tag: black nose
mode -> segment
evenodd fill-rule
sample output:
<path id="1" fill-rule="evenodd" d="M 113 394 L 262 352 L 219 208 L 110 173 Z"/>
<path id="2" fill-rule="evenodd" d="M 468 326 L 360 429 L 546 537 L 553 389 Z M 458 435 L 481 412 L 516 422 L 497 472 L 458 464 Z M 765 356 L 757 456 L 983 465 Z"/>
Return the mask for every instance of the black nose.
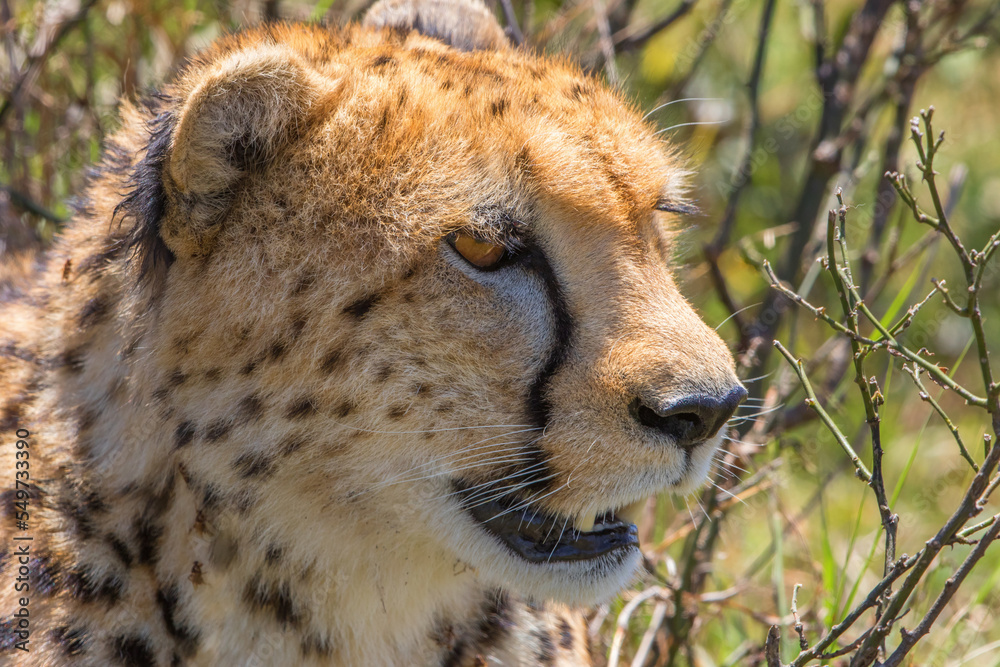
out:
<path id="1" fill-rule="evenodd" d="M 630 406 L 630 412 L 635 420 L 644 426 L 653 429 L 671 437 L 679 447 L 691 447 L 716 434 L 730 418 L 747 395 L 745 388 L 738 386 L 722 396 L 707 394 L 696 394 L 661 402 L 637 397 Z"/>

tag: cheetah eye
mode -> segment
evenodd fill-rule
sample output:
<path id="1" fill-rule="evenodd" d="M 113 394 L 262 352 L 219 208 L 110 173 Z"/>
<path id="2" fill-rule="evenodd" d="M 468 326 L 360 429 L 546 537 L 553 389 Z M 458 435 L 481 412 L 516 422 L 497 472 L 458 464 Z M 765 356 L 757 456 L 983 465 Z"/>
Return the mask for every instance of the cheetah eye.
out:
<path id="1" fill-rule="evenodd" d="M 497 267 L 507 256 L 507 249 L 503 245 L 481 240 L 466 233 L 456 232 L 448 237 L 448 242 L 464 259 L 474 266 L 481 269 L 488 269 Z"/>

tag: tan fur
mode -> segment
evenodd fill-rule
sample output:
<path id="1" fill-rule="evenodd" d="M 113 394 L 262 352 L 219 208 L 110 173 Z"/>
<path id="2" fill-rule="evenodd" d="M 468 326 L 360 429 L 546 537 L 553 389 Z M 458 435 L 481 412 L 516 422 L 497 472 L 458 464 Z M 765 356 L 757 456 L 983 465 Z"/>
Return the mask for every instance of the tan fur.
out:
<path id="1" fill-rule="evenodd" d="M 666 437 L 643 428 L 627 412 L 636 395 L 726 391 L 737 385 L 729 352 L 680 295 L 669 270 L 668 215 L 654 211 L 658 201 L 682 202 L 684 169 L 630 105 L 569 64 L 512 50 L 464 53 L 408 30 L 269 26 L 222 39 L 194 59 L 158 102 L 126 108 L 83 206 L 49 254 L 32 288 L 0 303 L 0 426 L 6 487 L 13 487 L 16 429 L 30 430 L 30 529 L 16 530 L 11 491 L 3 495 L 0 653 L 33 665 L 268 665 L 587 664 L 583 619 L 565 607 L 609 598 L 631 581 L 639 556 L 613 567 L 578 562 L 531 565 L 507 552 L 460 508 L 451 482 L 490 483 L 543 459 L 551 476 L 532 506 L 558 516 L 613 509 L 666 489 L 688 493 L 703 481 L 719 436 L 685 454 Z M 558 320 L 542 269 L 519 266 L 479 273 L 442 240 L 456 229 L 499 240 L 511 219 L 527 231 L 550 265 L 573 325 L 570 341 L 556 340 Z M 30 653 L 20 656 L 15 644 L 14 535 L 31 535 Z M 531 389 L 554 350 L 565 343 L 567 355 L 543 387 L 549 416 L 542 430 L 527 404 Z"/>

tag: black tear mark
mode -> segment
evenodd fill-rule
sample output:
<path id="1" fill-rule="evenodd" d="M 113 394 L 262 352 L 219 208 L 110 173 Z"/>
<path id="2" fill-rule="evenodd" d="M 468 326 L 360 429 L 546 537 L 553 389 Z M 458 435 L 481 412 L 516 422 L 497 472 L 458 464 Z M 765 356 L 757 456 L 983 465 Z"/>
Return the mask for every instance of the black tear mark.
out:
<path id="1" fill-rule="evenodd" d="M 524 255 L 524 265 L 536 273 L 545 287 L 547 299 L 554 319 L 553 334 L 554 344 L 543 367 L 531 384 L 528 397 L 528 413 L 533 424 L 543 432 L 551 418 L 552 406 L 547 396 L 547 390 L 553 378 L 567 359 L 574 335 L 574 325 L 565 296 L 555 272 L 542 251 L 534 244 L 529 244 Z M 538 481 L 529 488 L 534 491 L 539 491 L 548 485 L 551 472 L 548 465 L 547 456 L 541 449 L 535 448 L 537 452 L 531 477 Z"/>
<path id="2" fill-rule="evenodd" d="M 552 407 L 546 395 L 546 391 L 552 378 L 566 361 L 574 333 L 574 325 L 565 296 L 554 270 L 541 250 L 532 245 L 525 254 L 525 264 L 538 275 L 544 285 L 554 321 L 553 334 L 554 344 L 542 369 L 533 381 L 529 391 L 529 413 L 535 425 L 541 428 L 547 426 L 551 416 Z"/>

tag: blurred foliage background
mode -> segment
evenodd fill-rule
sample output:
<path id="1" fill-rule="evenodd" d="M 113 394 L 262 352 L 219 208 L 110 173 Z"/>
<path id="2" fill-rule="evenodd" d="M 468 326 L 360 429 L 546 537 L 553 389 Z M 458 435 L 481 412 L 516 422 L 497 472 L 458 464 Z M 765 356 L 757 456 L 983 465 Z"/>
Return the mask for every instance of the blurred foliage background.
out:
<path id="1" fill-rule="evenodd" d="M 700 497 L 659 499 L 650 505 L 642 529 L 649 571 L 634 592 L 596 611 L 591 629 L 604 655 L 625 663 L 702 666 L 768 663 L 763 646 L 770 625 L 782 627 L 781 660 L 793 660 L 800 649 L 790 602 L 794 585 L 805 639 L 812 643 L 866 596 L 883 575 L 884 545 L 879 508 L 826 428 L 803 406 L 801 389 L 789 366 L 769 350 L 775 335 L 807 362 L 818 396 L 865 461 L 872 459 L 865 414 L 853 385 L 849 346 L 811 315 L 781 305 L 760 268 L 766 257 L 792 287 L 822 306 L 838 301 L 817 260 L 825 251 L 818 242 L 838 186 L 850 206 L 846 225 L 859 286 L 873 312 L 892 321 L 928 294 L 931 276 L 962 286 L 960 266 L 940 235 L 915 222 L 882 175 L 889 169 L 907 174 L 918 192 L 917 154 L 908 140 L 912 115 L 931 104 L 946 139 L 936 166 L 946 184 L 950 224 L 970 247 L 981 248 L 1000 225 L 1000 4 L 993 0 L 516 0 L 497 0 L 494 8 L 514 40 L 539 51 L 570 55 L 650 114 L 666 140 L 684 147 L 695 173 L 693 195 L 702 213 L 687 220 L 676 250 L 685 292 L 732 344 L 755 399 L 742 412 L 710 486 Z M 185 57 L 226 31 L 268 20 L 322 20 L 336 26 L 361 16 L 368 0 L 244 0 L 228 3 L 199 0 L 0 0 L 0 254 L 45 247 L 68 217 L 106 136 L 117 128 L 116 100 L 146 95 L 181 66 Z M 975 473 L 958 455 L 953 435 L 901 371 L 900 360 L 885 354 L 871 363 L 886 402 L 882 409 L 883 472 L 892 510 L 899 516 L 897 554 L 918 552 L 954 510 Z M 988 551 L 914 653 L 901 664 L 1000 666 L 1000 547 Z M 980 379 L 969 324 L 935 299 L 918 313 L 906 334 L 909 347 L 929 349 L 955 379 L 973 388 Z M 922 617 L 973 545 L 956 544 L 942 551 L 908 604 L 910 627 Z M 992 430 L 989 416 L 927 381 L 980 462 L 984 435 Z M 994 260 L 981 296 L 992 351 L 1000 353 L 1000 261 Z M 871 610 L 826 652 L 849 646 L 872 622 Z M 848 652 L 823 664 L 867 664 Z"/>

